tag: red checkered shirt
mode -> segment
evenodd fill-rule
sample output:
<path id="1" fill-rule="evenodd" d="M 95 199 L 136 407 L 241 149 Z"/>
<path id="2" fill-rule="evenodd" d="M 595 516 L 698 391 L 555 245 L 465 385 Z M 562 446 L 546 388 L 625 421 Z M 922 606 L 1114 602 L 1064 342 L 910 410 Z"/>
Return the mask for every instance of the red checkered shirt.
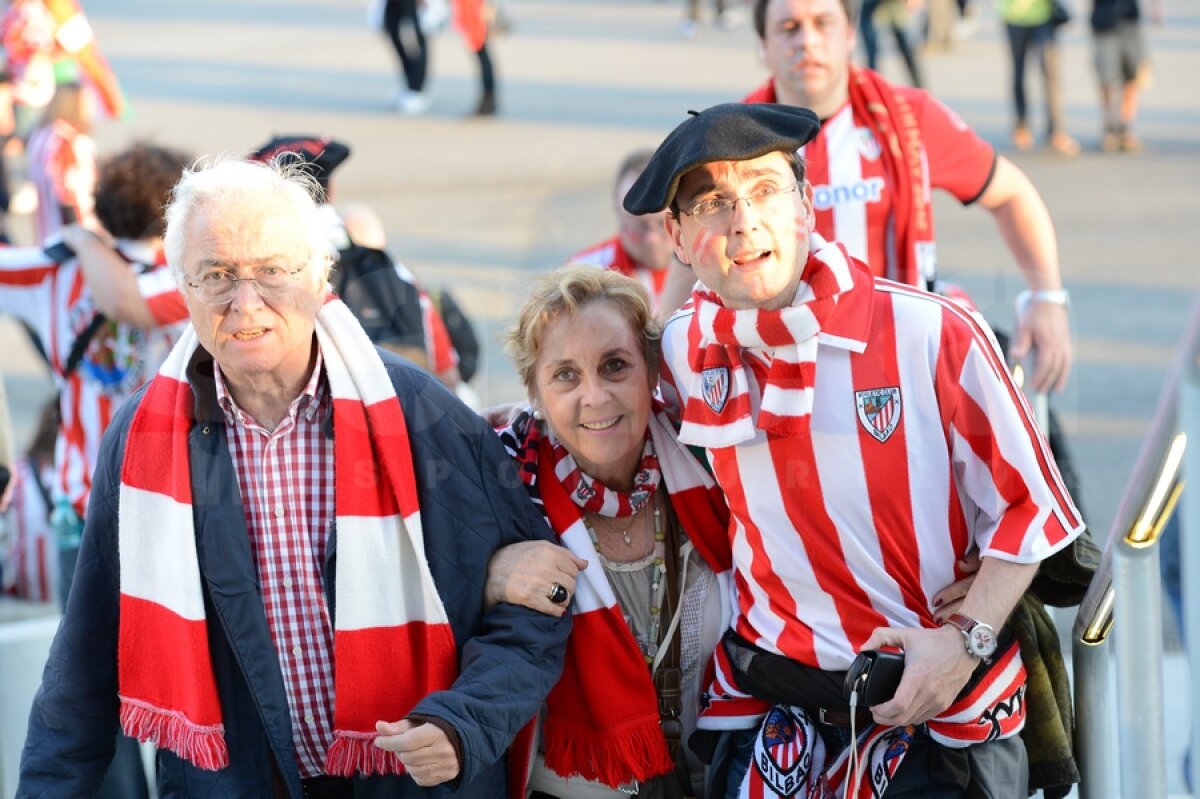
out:
<path id="1" fill-rule="evenodd" d="M 334 443 L 322 433 L 321 426 L 332 406 L 327 384 L 321 379 L 322 365 L 320 354 L 306 387 L 274 431 L 268 431 L 236 405 L 215 365 L 217 398 L 225 413 L 227 439 L 241 495 L 268 625 L 278 657 L 289 705 L 297 761 L 302 777 L 321 776 L 326 752 L 332 742 L 334 687 L 332 625 L 322 578 L 329 529 L 334 517 Z"/>

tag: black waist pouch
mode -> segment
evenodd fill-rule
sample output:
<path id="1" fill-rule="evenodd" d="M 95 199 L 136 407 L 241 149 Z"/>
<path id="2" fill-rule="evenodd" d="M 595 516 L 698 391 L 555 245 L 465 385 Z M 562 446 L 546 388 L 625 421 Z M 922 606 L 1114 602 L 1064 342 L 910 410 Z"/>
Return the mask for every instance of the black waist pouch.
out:
<path id="1" fill-rule="evenodd" d="M 820 708 L 845 710 L 848 706 L 842 692 L 846 671 L 827 671 L 801 664 L 789 658 L 764 651 L 730 630 L 723 637 L 722 644 L 734 668 L 734 679 L 741 690 L 757 698 L 776 704 L 792 705 L 812 709 Z"/>

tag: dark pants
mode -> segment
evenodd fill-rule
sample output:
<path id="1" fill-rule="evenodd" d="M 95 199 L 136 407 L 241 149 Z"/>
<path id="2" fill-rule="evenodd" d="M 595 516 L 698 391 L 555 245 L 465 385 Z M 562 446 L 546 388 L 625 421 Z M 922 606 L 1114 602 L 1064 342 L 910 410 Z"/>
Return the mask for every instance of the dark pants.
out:
<path id="1" fill-rule="evenodd" d="M 1028 125 L 1028 106 L 1025 88 L 1025 69 L 1027 58 L 1031 51 L 1037 51 L 1043 76 L 1044 90 L 1047 107 L 1047 133 L 1051 135 L 1064 129 L 1060 60 L 1055 27 L 1048 22 L 1041 25 L 1028 27 L 1024 26 L 1006 25 L 1012 65 L 1012 86 L 1014 109 L 1017 125 L 1023 127 Z"/>
<path id="2" fill-rule="evenodd" d="M 489 96 L 494 95 L 496 87 L 494 69 L 487 46 L 486 38 L 476 54 L 479 62 L 480 71 L 481 87 L 484 95 Z"/>
<path id="3" fill-rule="evenodd" d="M 417 7 L 416 0 L 387 0 L 384 12 L 384 28 L 390 39 L 400 61 L 408 89 L 414 92 L 421 92 L 425 85 L 428 63 L 428 44 L 417 20 Z"/>
<path id="4" fill-rule="evenodd" d="M 869 69 L 877 70 L 879 46 L 879 35 L 873 17 L 882 0 L 863 0 L 860 12 L 860 28 Z M 898 50 L 910 75 L 910 82 L 915 87 L 922 87 L 922 79 L 915 49 L 909 35 L 909 31 L 892 21 L 888 26 L 892 33 Z"/>

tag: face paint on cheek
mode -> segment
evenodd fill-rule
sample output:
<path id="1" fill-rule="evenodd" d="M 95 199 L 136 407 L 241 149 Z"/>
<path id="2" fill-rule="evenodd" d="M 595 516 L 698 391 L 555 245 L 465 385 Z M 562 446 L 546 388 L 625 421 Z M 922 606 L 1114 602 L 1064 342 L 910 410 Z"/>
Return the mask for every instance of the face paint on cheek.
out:
<path id="1" fill-rule="evenodd" d="M 704 252 L 709 249 L 713 236 L 712 232 L 703 229 L 698 235 L 695 242 L 695 249 L 699 252 Z"/>

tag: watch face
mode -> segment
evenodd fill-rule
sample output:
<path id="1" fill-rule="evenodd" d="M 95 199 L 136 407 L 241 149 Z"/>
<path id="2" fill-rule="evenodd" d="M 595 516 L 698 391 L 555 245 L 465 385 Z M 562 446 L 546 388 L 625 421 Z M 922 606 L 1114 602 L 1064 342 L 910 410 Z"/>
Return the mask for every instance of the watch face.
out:
<path id="1" fill-rule="evenodd" d="M 993 631 L 989 628 L 983 625 L 977 625 L 971 632 L 968 640 L 970 650 L 975 654 L 981 657 L 988 657 L 992 655 L 996 648 L 996 641 Z"/>

